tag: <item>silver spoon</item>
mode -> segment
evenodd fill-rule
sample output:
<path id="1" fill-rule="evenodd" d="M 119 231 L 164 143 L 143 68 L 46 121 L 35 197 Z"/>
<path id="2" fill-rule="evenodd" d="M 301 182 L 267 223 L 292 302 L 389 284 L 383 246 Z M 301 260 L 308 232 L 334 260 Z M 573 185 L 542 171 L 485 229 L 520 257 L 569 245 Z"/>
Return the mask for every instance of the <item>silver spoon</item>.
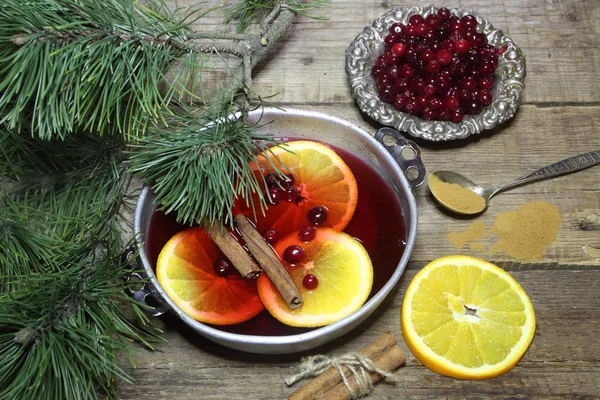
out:
<path id="1" fill-rule="evenodd" d="M 442 206 L 449 210 L 460 214 L 469 215 L 481 213 L 488 208 L 490 199 L 499 192 L 507 190 L 526 183 L 554 177 L 570 173 L 591 167 L 600 163 L 600 150 L 577 155 L 555 163 L 520 177 L 508 183 L 485 189 L 478 184 L 458 173 L 450 171 L 439 171 L 435 172 L 429 177 L 430 189 L 436 177 L 443 182 L 451 184 L 456 184 L 471 191 L 484 200 L 478 207 L 468 209 L 458 206 L 442 196 L 438 190 L 431 190 L 433 195 Z"/>

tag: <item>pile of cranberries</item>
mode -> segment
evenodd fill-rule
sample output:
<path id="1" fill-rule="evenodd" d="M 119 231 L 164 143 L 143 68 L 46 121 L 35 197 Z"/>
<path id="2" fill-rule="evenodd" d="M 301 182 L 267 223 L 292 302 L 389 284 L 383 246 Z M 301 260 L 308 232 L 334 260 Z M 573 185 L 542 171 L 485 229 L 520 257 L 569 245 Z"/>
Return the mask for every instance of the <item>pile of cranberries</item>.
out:
<path id="1" fill-rule="evenodd" d="M 436 14 L 431 14 L 426 17 L 419 15 L 411 15 L 407 25 L 399 23 L 393 24 L 384 40 L 386 50 L 377 59 L 371 71 L 376 81 L 381 100 L 394 106 L 397 110 L 429 120 L 449 121 L 457 123 L 462 121 L 465 114 L 476 115 L 486 106 L 492 103 L 491 89 L 494 83 L 494 73 L 504 48 L 497 49 L 489 44 L 485 35 L 477 32 L 477 19 L 471 15 L 466 15 L 460 18 L 451 14 L 447 8 L 439 8 Z"/>

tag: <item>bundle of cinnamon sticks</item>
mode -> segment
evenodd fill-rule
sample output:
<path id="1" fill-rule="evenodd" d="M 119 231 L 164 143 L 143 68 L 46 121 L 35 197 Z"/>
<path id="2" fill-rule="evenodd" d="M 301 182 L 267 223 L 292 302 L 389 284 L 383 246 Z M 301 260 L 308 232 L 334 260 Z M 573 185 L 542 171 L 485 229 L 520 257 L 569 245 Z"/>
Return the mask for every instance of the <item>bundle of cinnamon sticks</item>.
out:
<path id="1" fill-rule="evenodd" d="M 357 392 L 359 388 L 355 376 L 351 374 L 350 369 L 342 366 L 341 370 L 346 376 L 347 384 L 343 382 L 343 378 L 335 367 L 331 367 L 325 371 L 289 396 L 287 400 L 350 400 L 352 397 L 352 392 Z M 406 362 L 406 357 L 402 351 L 397 345 L 395 336 L 391 332 L 386 332 L 375 340 L 360 350 L 359 354 L 364 357 L 372 361 L 375 366 L 380 370 L 388 372 L 392 372 Z M 382 379 L 382 376 L 376 372 L 370 372 L 369 375 L 373 384 Z"/>

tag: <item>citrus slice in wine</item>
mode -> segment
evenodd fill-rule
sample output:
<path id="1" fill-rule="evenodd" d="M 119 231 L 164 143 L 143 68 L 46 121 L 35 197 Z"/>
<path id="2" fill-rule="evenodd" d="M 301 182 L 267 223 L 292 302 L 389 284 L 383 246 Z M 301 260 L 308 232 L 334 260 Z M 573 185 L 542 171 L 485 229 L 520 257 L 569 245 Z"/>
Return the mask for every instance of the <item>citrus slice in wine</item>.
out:
<path id="1" fill-rule="evenodd" d="M 296 231 L 278 241 L 274 248 L 301 294 L 304 302 L 303 307 L 291 311 L 267 276 L 263 274 L 258 279 L 258 292 L 267 310 L 278 320 L 287 325 L 299 327 L 316 327 L 331 324 L 357 311 L 367 299 L 371 290 L 373 279 L 373 270 L 371 261 L 365 249 L 357 240 L 345 233 L 339 232 L 332 228 L 318 228 L 313 239 L 307 243 L 300 240 Z M 285 251 L 291 246 L 300 246 L 303 250 L 303 256 L 301 261 L 291 264 L 285 260 Z"/>
<path id="2" fill-rule="evenodd" d="M 262 233 L 269 229 L 275 230 L 282 237 L 307 225 L 318 225 L 324 227 L 330 227 L 342 232 L 351 220 L 357 204 L 358 194 L 356 179 L 347 164 L 330 148 L 320 143 L 311 141 L 292 141 L 267 149 L 259 154 L 257 163 L 252 166 L 260 182 L 265 178 L 265 185 L 260 189 L 271 200 L 270 193 L 275 197 L 264 216 L 260 210 L 256 210 L 256 218 L 252 209 L 246 205 L 243 198 L 236 203 L 244 214 L 255 222 L 258 230 Z M 315 206 L 326 209 L 326 220 L 317 222 L 310 216 L 311 208 L 314 212 Z M 279 185 L 268 179 L 279 176 Z M 283 178 L 282 174 L 287 174 L 287 181 Z"/>
<path id="3" fill-rule="evenodd" d="M 523 356 L 532 341 L 536 326 L 534 309 L 526 293 L 516 280 L 504 270 L 495 265 L 480 259 L 459 255 L 438 258 L 425 266 L 415 277 L 408 287 L 402 307 L 401 324 L 403 336 L 408 347 L 416 358 L 432 371 L 455 378 L 472 379 L 483 379 L 495 377 L 511 370 Z"/>
<path id="4" fill-rule="evenodd" d="M 218 276 L 213 266 L 214 262 L 225 257 L 203 228 L 194 227 L 179 232 L 169 240 L 160 252 L 157 262 L 156 274 L 158 281 L 167 294 L 179 308 L 192 318 L 201 322 L 219 325 L 228 325 L 243 322 L 257 315 L 264 307 L 257 293 L 256 281 L 245 279 L 235 271 L 226 276 Z"/>

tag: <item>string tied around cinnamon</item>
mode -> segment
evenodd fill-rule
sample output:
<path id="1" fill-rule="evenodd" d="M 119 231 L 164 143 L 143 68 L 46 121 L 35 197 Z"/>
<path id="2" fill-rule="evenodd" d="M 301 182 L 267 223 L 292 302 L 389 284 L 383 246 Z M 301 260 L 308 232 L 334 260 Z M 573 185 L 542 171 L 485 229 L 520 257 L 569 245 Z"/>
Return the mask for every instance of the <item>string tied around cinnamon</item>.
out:
<path id="1" fill-rule="evenodd" d="M 342 381 L 350 393 L 352 399 L 357 399 L 366 395 L 373 389 L 374 385 L 369 373 L 377 373 L 388 382 L 396 383 L 398 377 L 390 372 L 377 367 L 373 361 L 359 353 L 350 353 L 339 357 L 330 358 L 324 355 L 316 355 L 303 358 L 298 368 L 298 373 L 286 379 L 285 383 L 289 386 L 300 380 L 320 375 L 332 367 L 336 369 L 342 378 Z M 347 367 L 350 372 L 348 375 L 344 373 L 343 367 Z M 350 383 L 350 377 L 354 377 L 355 381 L 355 386 Z"/>

